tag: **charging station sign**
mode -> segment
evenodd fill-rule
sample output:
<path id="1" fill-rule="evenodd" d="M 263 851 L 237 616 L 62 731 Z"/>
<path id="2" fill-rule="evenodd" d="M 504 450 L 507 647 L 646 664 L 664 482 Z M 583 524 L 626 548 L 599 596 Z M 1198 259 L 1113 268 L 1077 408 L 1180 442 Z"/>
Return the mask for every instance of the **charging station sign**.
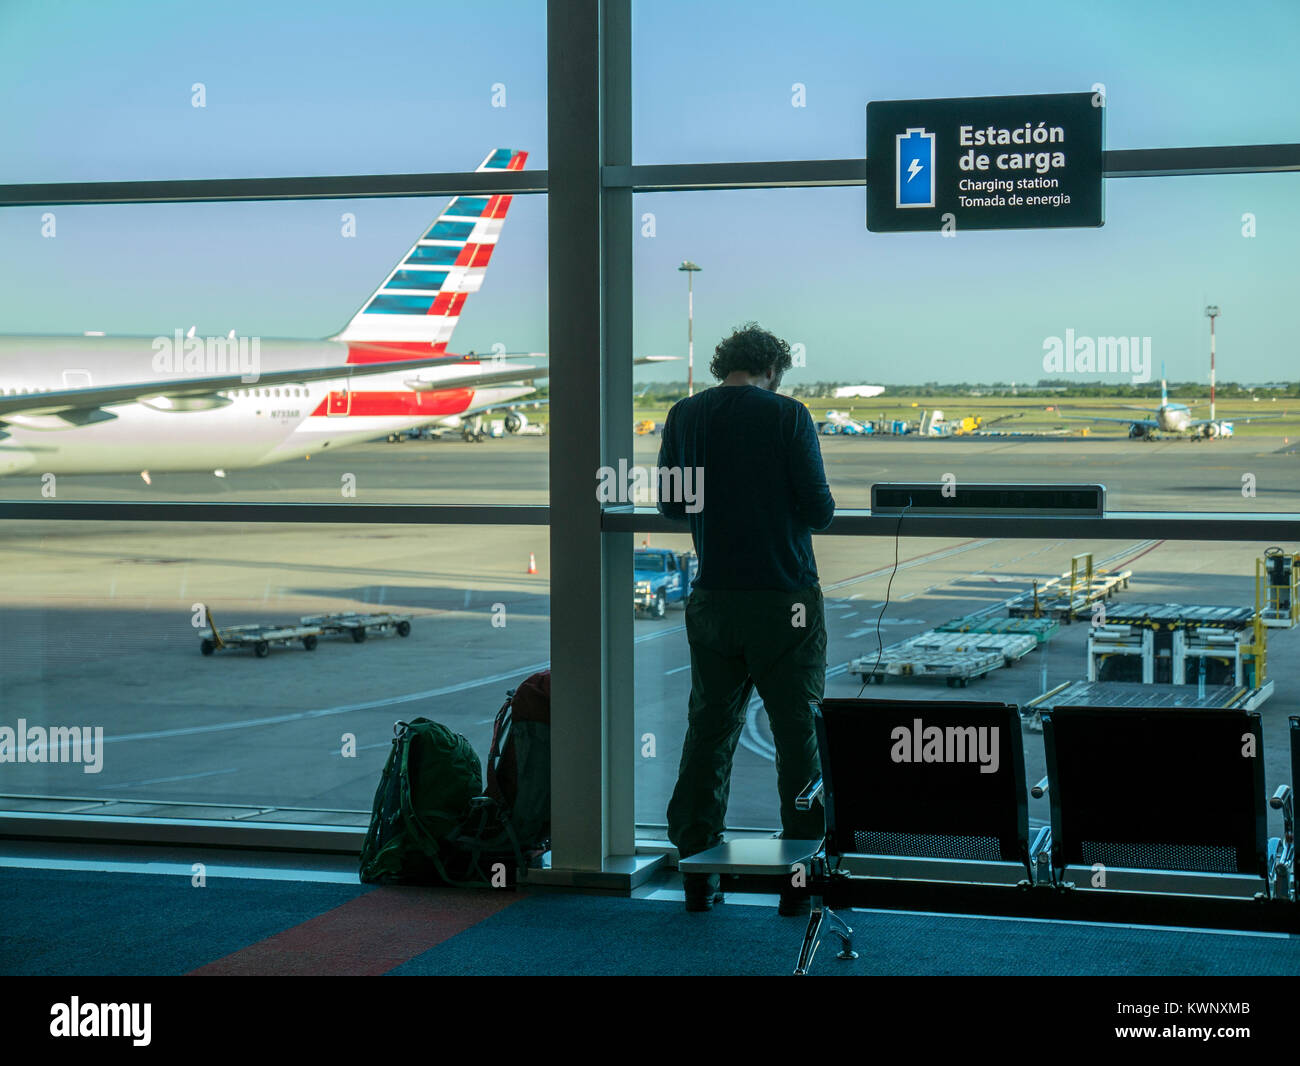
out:
<path id="1" fill-rule="evenodd" d="M 980 229 L 1095 227 L 1103 224 L 1102 168 L 1105 100 L 1093 92 L 1018 96 L 907 101 L 873 101 L 867 105 L 867 227 L 874 232 Z"/>

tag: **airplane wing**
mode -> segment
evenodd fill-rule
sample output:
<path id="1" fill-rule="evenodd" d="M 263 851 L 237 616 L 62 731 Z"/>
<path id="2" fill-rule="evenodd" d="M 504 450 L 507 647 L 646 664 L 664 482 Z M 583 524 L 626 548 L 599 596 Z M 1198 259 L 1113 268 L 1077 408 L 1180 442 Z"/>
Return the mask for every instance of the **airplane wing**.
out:
<path id="1" fill-rule="evenodd" d="M 440 389 L 468 387 L 481 387 L 485 385 L 518 382 L 531 382 L 547 378 L 549 374 L 548 366 L 543 365 L 531 367 L 508 367 L 450 381 L 412 379 L 405 383 L 416 391 L 436 391 Z M 522 399 L 515 401 L 486 405 L 472 406 L 461 412 L 462 416 L 488 413 L 497 410 L 512 410 L 520 407 L 549 405 L 549 399 Z M 633 358 L 634 366 L 679 360 L 677 356 L 653 355 Z M 525 357 L 535 360 L 544 360 L 548 357 L 540 353 L 519 353 Z M 480 365 L 492 366 L 492 360 L 481 361 Z"/>
<path id="2" fill-rule="evenodd" d="M 73 389 L 62 389 L 0 397 L 0 421 L 7 415 L 59 415 L 72 424 L 101 420 L 90 416 L 101 407 L 137 401 L 196 398 L 227 390 L 324 380 L 345 379 L 373 374 L 463 363 L 463 356 L 432 357 L 427 360 L 356 364 L 260 373 L 255 382 L 247 382 L 238 374 L 178 380 L 174 382 L 154 381 Z"/>
<path id="3" fill-rule="evenodd" d="M 1212 420 L 1206 419 L 1194 420 L 1188 423 L 1189 428 L 1226 422 L 1233 424 L 1284 418 L 1289 417 L 1284 413 L 1271 413 L 1264 415 L 1255 415 L 1242 417 L 1232 416 L 1220 417 Z"/>
<path id="4" fill-rule="evenodd" d="M 1101 416 L 1071 415 L 1062 414 L 1058 414 L 1058 418 L 1065 420 L 1077 420 L 1093 422 L 1109 422 L 1127 425 L 1140 425 L 1155 430 L 1160 428 L 1159 424 L 1155 419 L 1147 418 L 1120 418 Z M 1141 410 L 1150 414 L 1148 409 L 1132 408 L 1136 410 Z"/>
<path id="5" fill-rule="evenodd" d="M 549 405 L 549 399 L 539 399 L 524 398 L 514 401 L 498 402 L 469 407 L 466 411 L 460 413 L 460 417 L 491 413 L 497 411 L 513 412 L 526 408 L 545 406 Z"/>

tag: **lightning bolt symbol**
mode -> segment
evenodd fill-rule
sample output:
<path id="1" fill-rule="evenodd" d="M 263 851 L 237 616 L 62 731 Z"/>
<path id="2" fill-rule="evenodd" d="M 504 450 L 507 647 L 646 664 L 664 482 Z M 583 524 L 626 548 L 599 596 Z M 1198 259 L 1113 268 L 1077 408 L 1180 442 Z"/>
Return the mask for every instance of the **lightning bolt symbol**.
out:
<path id="1" fill-rule="evenodd" d="M 908 172 L 909 174 L 908 181 L 912 180 L 921 171 L 922 167 L 918 159 L 914 158 L 909 162 Z"/>

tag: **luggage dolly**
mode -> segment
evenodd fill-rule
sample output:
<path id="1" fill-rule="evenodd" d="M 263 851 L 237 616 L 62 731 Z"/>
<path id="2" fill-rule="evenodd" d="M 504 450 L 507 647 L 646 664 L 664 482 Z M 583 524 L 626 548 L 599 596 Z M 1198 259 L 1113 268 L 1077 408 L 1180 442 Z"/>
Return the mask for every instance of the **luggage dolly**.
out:
<path id="1" fill-rule="evenodd" d="M 271 645 L 284 646 L 300 641 L 307 652 L 316 649 L 318 637 L 323 632 L 320 627 L 305 624 L 293 625 L 262 624 L 258 623 L 230 626 L 218 631 L 209 610 L 206 617 L 210 627 L 200 630 L 201 642 L 200 649 L 203 656 L 211 656 L 216 650 L 251 646 L 256 656 L 260 658 L 268 657 Z"/>
<path id="2" fill-rule="evenodd" d="M 365 642 L 368 631 L 383 632 L 395 630 L 400 637 L 407 637 L 411 630 L 410 616 L 395 614 L 365 614 L 353 612 L 304 616 L 300 620 L 302 625 L 317 627 L 318 632 L 335 635 L 348 632 L 355 643 Z"/>

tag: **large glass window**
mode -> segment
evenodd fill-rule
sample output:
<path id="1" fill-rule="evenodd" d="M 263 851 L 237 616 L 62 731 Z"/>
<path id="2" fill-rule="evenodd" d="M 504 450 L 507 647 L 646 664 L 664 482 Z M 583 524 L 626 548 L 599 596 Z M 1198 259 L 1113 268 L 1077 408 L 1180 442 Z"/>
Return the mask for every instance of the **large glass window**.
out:
<path id="1" fill-rule="evenodd" d="M 544 503 L 548 495 L 546 377 L 546 197 L 518 195 L 457 198 L 32 208 L 0 212 L 0 239 L 10 251 L 0 266 L 0 419 L 0 497 L 49 499 Z M 63 415 L 19 400 L 51 391 L 63 393 Z M 434 217 L 470 218 L 440 223 L 461 228 L 425 238 Z M 196 392 L 194 383 L 211 378 L 226 384 Z M 431 270 L 424 252 L 454 264 Z"/>
<path id="2" fill-rule="evenodd" d="M 791 342 L 795 363 L 782 388 L 806 402 L 820 425 L 831 486 L 840 507 L 865 507 L 876 481 L 1086 481 L 1106 484 L 1109 510 L 1292 512 L 1300 505 L 1292 467 L 1300 423 L 1300 393 L 1291 381 L 1299 352 L 1287 310 L 1296 272 L 1288 251 L 1300 237 L 1292 173 L 1107 180 L 1107 224 L 1098 230 L 882 235 L 865 231 L 861 189 L 776 190 L 639 195 L 635 213 L 654 218 L 635 243 L 637 351 L 679 355 L 678 361 L 637 368 L 636 421 L 661 423 L 671 402 L 686 392 L 688 313 L 694 315 L 694 388 L 714 384 L 707 370 L 714 346 L 734 326 L 752 318 Z M 1210 406 L 1211 304 L 1215 305 L 1215 405 Z M 641 437 L 636 454 L 652 455 L 650 438 Z M 683 258 L 702 268 L 684 276 Z"/>
<path id="3" fill-rule="evenodd" d="M 1298 499 L 1291 466 L 1300 429 L 1295 337 L 1283 311 L 1296 275 L 1288 253 L 1298 235 L 1293 173 L 1106 179 L 1106 226 L 1096 230 L 878 235 L 866 231 L 861 187 L 640 194 L 635 198 L 635 350 L 676 355 L 679 361 L 638 369 L 633 394 L 636 463 L 653 464 L 664 417 L 676 399 L 714 384 L 708 370 L 714 344 L 735 326 L 753 319 L 791 342 L 795 362 L 781 389 L 807 404 L 818 426 L 829 479 L 839 508 L 867 508 L 876 482 L 1102 482 L 1109 511 L 1295 513 Z M 1002 18 L 948 5 L 934 22 L 843 3 L 814 6 L 793 22 L 776 8 L 734 11 L 634 4 L 634 164 L 862 158 L 865 103 L 874 100 L 1105 90 L 1108 150 L 1293 142 L 1296 138 L 1285 85 L 1296 78 L 1278 54 L 1260 61 L 1257 36 L 1299 27 L 1295 10 L 1254 3 L 1214 46 L 1217 70 L 1203 77 L 1201 49 L 1173 12 L 1093 5 L 1082 30 L 1082 8 L 1011 9 Z M 1286 720 L 1298 707 L 1286 694 L 1294 631 L 1240 626 L 1230 639 L 1195 636 L 1197 612 L 1253 615 L 1255 565 L 1269 544 L 1081 540 L 1066 527 L 1059 539 L 925 538 L 923 523 L 904 521 L 896 574 L 893 538 L 820 536 L 816 541 L 829 628 L 828 695 L 1004 699 L 1023 708 L 1030 777 L 1044 771 L 1035 708 L 1056 698 L 1102 699 L 1071 685 L 1143 683 L 1141 643 L 1157 623 L 1132 622 L 1130 636 L 1094 637 L 1092 606 L 1071 624 L 1052 622 L 1052 600 L 1073 571 L 1132 572 L 1100 606 L 1170 612 L 1191 635 L 1176 651 L 1164 630 L 1147 656 L 1157 682 L 1178 682 L 1180 697 L 1220 702 L 1260 686 L 1269 786 L 1289 781 Z M 639 759 L 636 808 L 641 836 L 661 836 L 685 730 L 690 658 L 681 615 L 637 621 L 637 737 L 656 736 L 655 757 Z M 737 751 L 727 826 L 768 831 L 779 827 L 772 737 L 760 699 L 752 700 Z M 1028 618 L 1032 646 L 968 681 L 909 677 L 910 663 L 945 657 L 962 635 L 1022 626 L 1038 583 L 1045 620 Z M 862 663 L 881 653 L 884 685 L 863 686 Z M 689 536 L 654 533 L 653 544 L 687 551 Z M 1253 91 L 1265 100 L 1242 124 Z"/>
<path id="4" fill-rule="evenodd" d="M 15 0 L 0 7 L 0 98 L 24 102 L 0 114 L 1 183 L 457 172 L 473 169 L 494 146 L 532 149 L 534 166 L 546 165 L 545 4 L 506 0 L 450 8 L 402 0 L 369 10 L 331 0 L 310 7 L 237 0 L 220 8 L 180 8 L 140 0 L 109 6 L 80 2 L 50 6 L 36 0 Z"/>
<path id="5" fill-rule="evenodd" d="M 494 718 L 508 689 L 549 661 L 549 554 L 546 528 L 528 526 L 358 526 L 14 521 L 0 530 L 0 561 L 7 576 L 0 596 L 0 727 L 24 731 L 24 760 L 4 762 L 0 808 L 53 812 L 365 825 L 396 721 L 425 716 L 465 735 L 486 761 Z M 225 647 L 213 649 L 212 623 Z"/>
<path id="6" fill-rule="evenodd" d="M 1291 142 L 1297 138 L 1293 102 L 1300 88 L 1290 49 L 1300 33 L 1300 10 L 1285 0 L 1253 0 L 1234 6 L 1230 19 L 1213 3 L 1066 2 L 1045 7 L 1027 0 L 985 7 L 949 2 L 934 6 L 921 18 L 913 8 L 830 0 L 801 5 L 721 3 L 702 5 L 685 0 L 639 0 L 633 4 L 634 163 L 861 158 L 865 148 L 864 112 L 867 101 L 1085 91 L 1104 84 L 1108 103 L 1106 147 L 1114 149 Z"/>
<path id="7" fill-rule="evenodd" d="M 0 628 L 11 649 L 0 657 L 1 725 L 34 738 L 59 736 L 59 755 L 72 755 L 72 729 L 92 731 L 80 759 L 5 761 L 0 806 L 33 811 L 365 824 L 395 719 L 426 715 L 464 733 L 486 758 L 492 720 L 508 688 L 549 661 L 549 530 L 478 514 L 484 525 L 274 524 L 199 524 L 124 520 L 117 505 L 139 503 L 545 505 L 548 500 L 546 196 L 475 191 L 461 196 L 17 207 L 0 213 L 0 499 L 52 506 L 98 500 L 103 521 L 7 521 L 0 533 Z M 236 3 L 218 13 L 125 6 L 6 4 L 0 14 L 0 90 L 31 105 L 0 117 L 0 184 L 536 171 L 546 168 L 546 6 L 509 1 L 452 13 L 402 1 L 376 15 L 325 2 L 311 11 Z"/>
<path id="8" fill-rule="evenodd" d="M 826 607 L 828 696 L 910 700 L 965 699 L 1005 701 L 1021 707 L 1029 785 L 1046 773 L 1038 708 L 1072 702 L 1137 704 L 1174 699 L 1180 705 L 1223 705 L 1254 689 L 1263 722 L 1265 779 L 1270 792 L 1291 780 L 1288 717 L 1300 712 L 1300 628 L 1254 628 L 1256 563 L 1269 545 L 1151 540 L 1099 541 L 1063 537 L 1054 540 L 942 539 L 909 535 L 905 519 L 895 572 L 893 538 L 828 536 L 814 538 Z M 661 838 L 686 726 L 690 654 L 680 614 L 637 621 L 637 734 L 657 737 L 656 756 L 638 762 L 637 813 L 641 836 Z M 762 700 L 753 695 L 734 762 L 728 821 L 730 829 L 778 829 L 779 819 L 772 735 Z M 1046 799 L 1031 803 L 1031 821 L 1046 825 L 1049 814 Z M 678 545 L 689 538 L 654 536 L 656 546 Z M 1072 620 L 1061 608 L 1068 601 L 1079 605 Z M 1281 831 L 1281 816 L 1273 812 L 1270 833 Z M 1144 667 L 1156 683 L 1144 684 Z"/>
<path id="9" fill-rule="evenodd" d="M 861 187 L 637 195 L 633 285 L 635 356 L 677 356 L 677 362 L 636 368 L 634 463 L 652 465 L 664 414 L 685 389 L 688 307 L 692 310 L 695 388 L 708 387 L 711 347 L 735 325 L 755 318 L 796 347 L 785 388 L 813 411 L 839 508 L 866 507 L 875 481 L 1101 481 L 1111 510 L 1295 512 L 1295 334 L 1284 314 L 1294 291 L 1294 173 L 1106 180 L 1107 226 L 1097 230 L 875 236 L 865 230 Z M 570 313 L 573 295 L 547 292 L 547 199 L 517 194 L 482 285 L 444 288 L 457 270 L 487 270 L 471 220 L 494 217 L 501 200 L 470 193 L 435 224 L 446 198 L 22 208 L 0 211 L 0 330 L 37 339 L 3 339 L 9 376 L 0 383 L 0 495 L 18 501 L 539 504 L 549 499 L 546 379 L 524 373 L 457 387 L 417 369 L 389 384 L 358 372 L 375 361 L 437 344 L 426 319 L 456 320 L 446 350 L 507 374 L 547 346 L 548 315 Z M 504 689 L 549 659 L 549 529 L 509 525 L 258 524 L 151 524 L 104 510 L 104 522 L 10 520 L 0 532 L 8 579 L 0 604 L 0 684 L 8 725 L 104 727 L 102 770 L 32 760 L 6 770 L 4 802 L 34 810 L 178 814 L 193 804 L 235 819 L 363 824 L 395 719 L 423 713 L 465 733 L 482 753 Z M 502 146 L 529 153 L 528 169 L 546 168 L 545 5 L 505 2 L 452 15 L 403 2 L 364 18 L 329 2 L 301 17 L 240 3 L 213 13 L 61 9 L 17 2 L 0 11 L 0 86 L 15 94 L 45 67 L 73 72 L 32 106 L 0 118 L 3 183 L 468 171 Z M 868 100 L 1106 89 L 1108 149 L 1293 142 L 1297 74 L 1286 50 L 1300 26 L 1291 5 L 1253 0 L 1224 21 L 1185 6 L 1016 6 L 995 17 L 951 3 L 925 20 L 836 2 L 799 9 L 634 3 L 633 163 L 861 159 Z M 1115 602 L 1239 607 L 1252 601 L 1253 563 L 1267 545 L 1058 539 L 933 538 L 904 522 L 896 576 L 889 537 L 818 537 L 830 637 L 827 693 L 858 692 L 852 664 L 874 651 L 975 616 L 999 616 L 1090 554 L 1095 567 L 1134 570 Z M 636 816 L 642 835 L 659 832 L 684 733 L 690 659 L 678 604 L 649 597 L 635 626 Z M 213 390 L 206 405 L 179 388 L 130 396 L 144 420 L 173 419 L 171 435 L 136 434 L 111 395 L 46 411 L 26 396 L 131 383 L 169 338 L 182 354 L 191 329 L 199 339 L 259 339 L 290 373 Z M 1024 705 L 1088 675 L 1088 621 L 1077 621 L 966 688 L 891 678 L 872 694 L 1002 697 Z M 267 650 L 200 650 L 209 608 L 217 625 L 285 623 L 344 612 L 409 615 L 411 631 L 354 644 L 343 629 Z M 776 826 L 772 738 L 755 703 L 738 751 L 730 824 Z M 1269 784 L 1284 781 L 1291 631 L 1270 633 L 1271 698 L 1264 704 Z M 340 350 L 322 345 L 362 310 L 391 332 L 346 338 L 349 380 L 292 377 Z M 1095 378 L 1047 365 L 1053 347 L 1084 340 L 1131 365 Z M 263 428 L 310 417 L 324 424 L 313 447 L 261 448 Z M 1218 307 L 1215 427 L 1194 444 L 1175 422 L 1209 425 L 1209 306 Z M 1194 657 L 1193 690 L 1221 682 L 1222 656 Z M 645 548 L 689 549 L 684 531 L 635 537 Z M 556 619 L 585 618 L 561 588 Z M 601 402 L 583 428 L 600 432 Z"/>

